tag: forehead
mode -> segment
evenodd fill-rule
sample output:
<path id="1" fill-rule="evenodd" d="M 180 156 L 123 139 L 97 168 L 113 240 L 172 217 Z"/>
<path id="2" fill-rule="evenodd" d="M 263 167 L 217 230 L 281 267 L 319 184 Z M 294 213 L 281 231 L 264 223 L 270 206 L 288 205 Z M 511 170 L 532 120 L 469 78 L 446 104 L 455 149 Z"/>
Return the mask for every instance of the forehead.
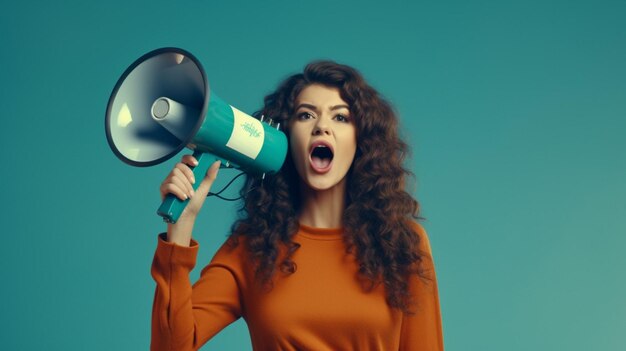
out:
<path id="1" fill-rule="evenodd" d="M 342 99 L 338 88 L 317 84 L 313 84 L 304 88 L 300 93 L 296 99 L 296 106 L 302 103 L 306 103 L 321 107 L 340 105 L 347 105 L 347 103 Z"/>

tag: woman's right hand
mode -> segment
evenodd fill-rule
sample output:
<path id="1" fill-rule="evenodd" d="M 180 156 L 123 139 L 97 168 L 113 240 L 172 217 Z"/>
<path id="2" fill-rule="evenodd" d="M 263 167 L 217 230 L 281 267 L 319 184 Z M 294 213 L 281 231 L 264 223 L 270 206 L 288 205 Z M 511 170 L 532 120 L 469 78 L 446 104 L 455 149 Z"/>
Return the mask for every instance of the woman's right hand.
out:
<path id="1" fill-rule="evenodd" d="M 209 169 L 196 190 L 194 191 L 192 185 L 197 181 L 194 176 L 190 166 L 195 166 L 198 164 L 196 159 L 191 155 L 183 155 L 181 162 L 177 163 L 160 186 L 160 190 L 161 200 L 163 201 L 166 195 L 171 193 L 182 200 L 190 199 L 178 220 L 175 224 L 168 224 L 168 241 L 183 245 L 188 246 L 191 238 L 191 231 L 196 218 L 218 173 L 220 165 L 220 161 L 216 161 Z"/>

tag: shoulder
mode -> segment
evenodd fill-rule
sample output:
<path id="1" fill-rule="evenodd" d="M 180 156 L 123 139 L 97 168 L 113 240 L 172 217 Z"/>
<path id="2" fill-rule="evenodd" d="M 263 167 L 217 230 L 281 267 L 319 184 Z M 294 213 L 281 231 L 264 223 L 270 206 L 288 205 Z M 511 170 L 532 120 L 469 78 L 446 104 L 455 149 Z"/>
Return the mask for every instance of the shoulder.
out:
<path id="1" fill-rule="evenodd" d="M 419 265 L 419 271 L 421 271 L 421 275 L 430 279 L 434 279 L 434 272 L 435 264 L 429 237 L 426 231 L 423 226 L 419 223 L 412 221 L 411 224 L 413 230 L 418 237 L 419 242 L 417 251 L 421 258 Z"/>
<path id="2" fill-rule="evenodd" d="M 432 251 L 429 238 L 427 233 L 423 225 L 415 221 L 411 221 L 411 227 L 416 235 L 418 236 L 419 244 L 419 250 L 432 256 Z"/>

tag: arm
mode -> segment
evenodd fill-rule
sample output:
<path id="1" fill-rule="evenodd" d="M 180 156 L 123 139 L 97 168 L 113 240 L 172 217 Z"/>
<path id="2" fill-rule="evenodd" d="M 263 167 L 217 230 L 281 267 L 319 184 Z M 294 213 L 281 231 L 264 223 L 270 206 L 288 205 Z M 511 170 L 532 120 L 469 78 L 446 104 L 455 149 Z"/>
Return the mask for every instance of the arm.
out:
<path id="1" fill-rule="evenodd" d="M 416 277 L 412 277 L 410 284 L 411 293 L 415 297 L 416 305 L 413 309 L 415 313 L 414 315 L 403 315 L 403 319 L 401 333 L 400 350 L 427 351 L 443 351 L 443 337 L 440 304 L 439 303 L 439 296 L 432 252 L 426 231 L 418 224 L 416 230 L 420 238 L 420 249 L 424 254 L 423 266 L 424 272 L 431 280 L 426 280 Z"/>
<path id="2" fill-rule="evenodd" d="M 169 194 L 173 194 L 183 201 L 189 199 L 188 203 L 176 224 L 168 224 L 167 233 L 160 234 L 151 270 L 152 276 L 156 283 L 152 315 L 152 327 L 151 350 L 194 350 L 199 348 L 212 336 L 224 327 L 239 317 L 237 285 L 229 271 L 224 269 L 213 269 L 209 266 L 203 270 L 200 279 L 192 288 L 188 273 L 195 267 L 198 248 L 198 244 L 191 236 L 196 217 L 206 198 L 211 186 L 217 175 L 220 166 L 220 162 L 215 162 L 207 172 L 194 193 L 195 176 L 191 168 L 198 165 L 198 161 L 191 155 L 185 155 L 168 175 L 160 187 L 160 193 L 162 200 Z"/>
<path id="3" fill-rule="evenodd" d="M 215 258 L 202 272 L 200 279 L 192 287 L 188 274 L 195 266 L 199 243 L 192 239 L 188 248 L 165 240 L 165 234 L 160 234 L 158 240 L 158 244 L 151 270 L 152 276 L 156 283 L 152 314 L 152 323 L 151 350 L 196 350 L 222 329 L 239 318 L 241 314 L 240 293 L 234 272 L 228 264 L 215 262 Z M 220 248 L 216 257 L 224 249 Z"/>

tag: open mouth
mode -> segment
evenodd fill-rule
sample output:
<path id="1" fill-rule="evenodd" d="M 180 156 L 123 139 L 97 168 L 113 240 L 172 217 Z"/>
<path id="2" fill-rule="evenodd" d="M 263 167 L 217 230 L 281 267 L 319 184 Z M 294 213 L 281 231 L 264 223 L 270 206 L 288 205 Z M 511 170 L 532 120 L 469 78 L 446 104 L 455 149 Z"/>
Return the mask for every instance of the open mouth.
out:
<path id="1" fill-rule="evenodd" d="M 332 149 L 328 146 L 324 144 L 320 143 L 313 146 L 310 154 L 311 164 L 312 168 L 316 171 L 320 173 L 324 173 L 329 170 L 334 156 Z"/>

